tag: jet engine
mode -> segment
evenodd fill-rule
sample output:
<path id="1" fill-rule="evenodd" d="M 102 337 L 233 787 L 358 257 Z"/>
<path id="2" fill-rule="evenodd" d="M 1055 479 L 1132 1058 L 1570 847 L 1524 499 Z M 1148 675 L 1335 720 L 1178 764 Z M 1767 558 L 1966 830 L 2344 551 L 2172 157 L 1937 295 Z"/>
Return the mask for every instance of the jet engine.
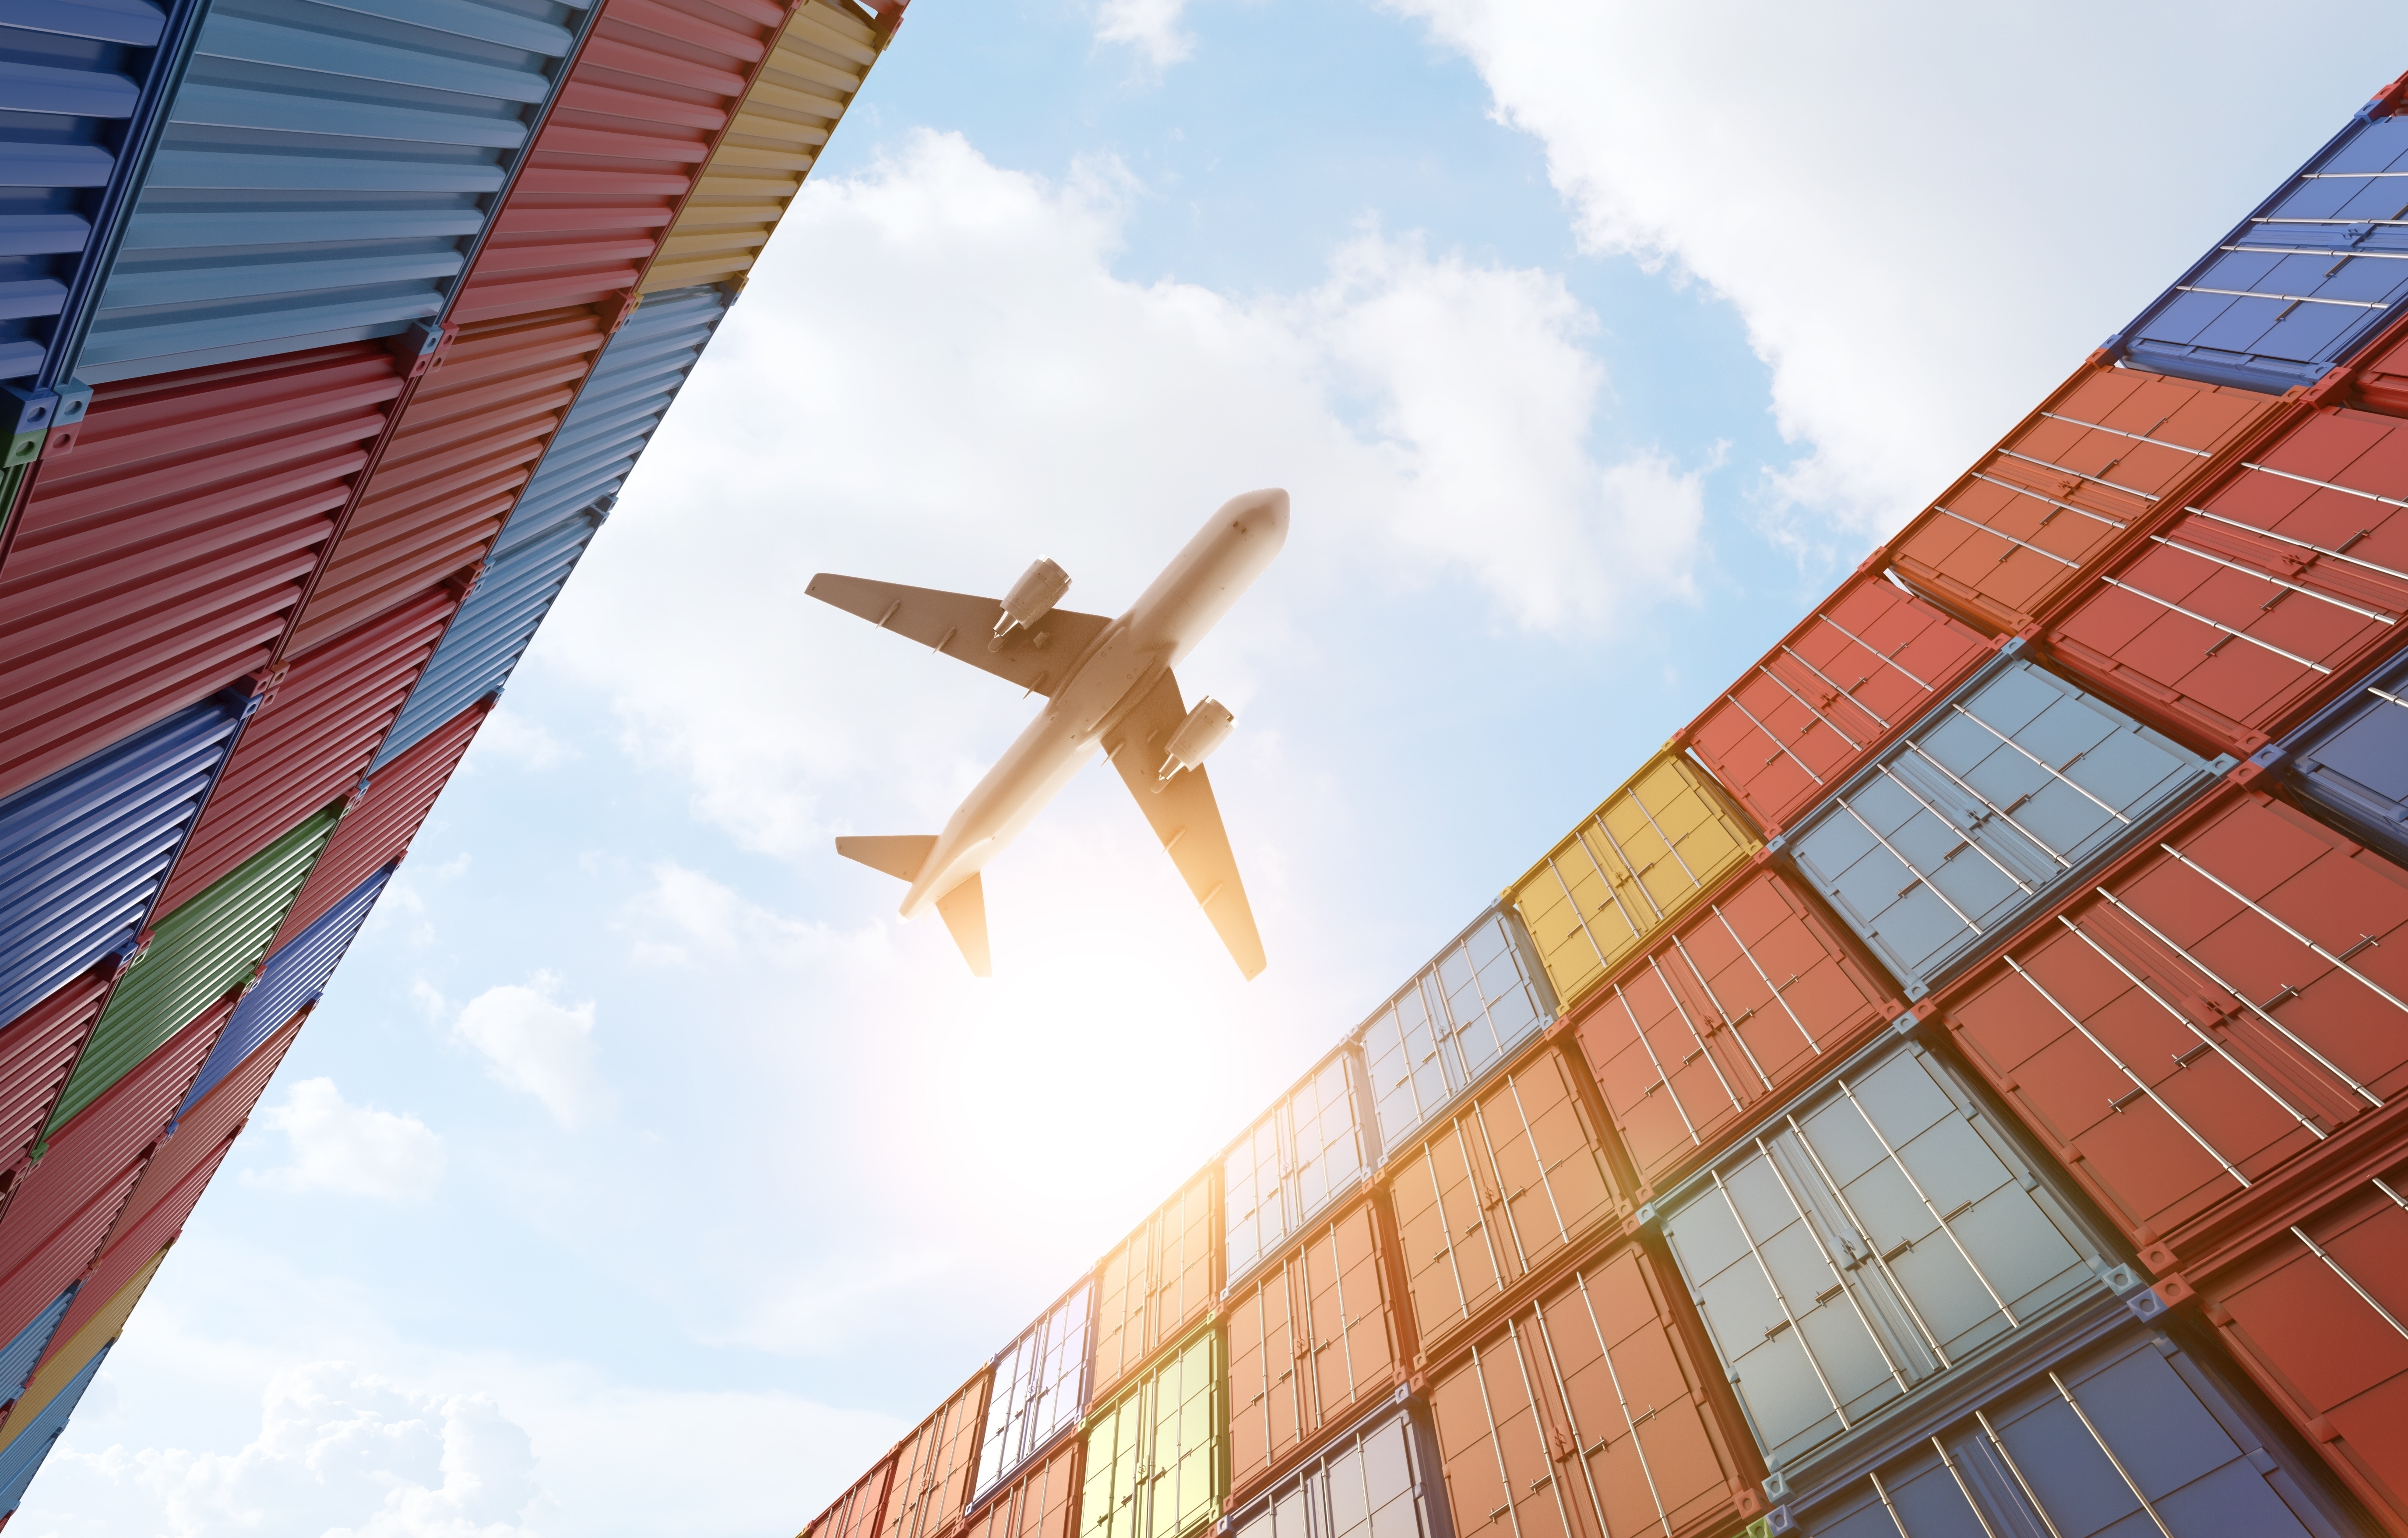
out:
<path id="1" fill-rule="evenodd" d="M 1166 757 L 1157 774 L 1156 792 L 1182 769 L 1197 768 L 1232 734 L 1235 723 L 1233 713 L 1225 706 L 1207 696 L 1197 702 L 1166 743 Z"/>
<path id="2" fill-rule="evenodd" d="M 987 650 L 995 654 L 1016 629 L 1031 628 L 1059 603 L 1072 583 L 1068 572 L 1049 558 L 1039 558 L 1019 578 L 1001 601 L 1002 613 L 996 621 Z"/>

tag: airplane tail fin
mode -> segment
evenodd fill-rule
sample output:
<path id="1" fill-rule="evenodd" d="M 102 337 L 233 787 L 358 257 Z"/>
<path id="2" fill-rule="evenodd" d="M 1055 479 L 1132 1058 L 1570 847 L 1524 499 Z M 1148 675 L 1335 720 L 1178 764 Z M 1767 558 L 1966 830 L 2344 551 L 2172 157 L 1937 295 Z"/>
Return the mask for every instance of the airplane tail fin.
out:
<path id="1" fill-rule="evenodd" d="M 906 882 L 913 882 L 937 841 L 934 835 L 906 836 L 870 836 L 840 837 L 835 841 L 838 854 Z"/>
<path id="2" fill-rule="evenodd" d="M 975 976 L 984 978 L 992 976 L 986 916 L 980 875 L 976 871 L 938 899 L 938 910 Z"/>

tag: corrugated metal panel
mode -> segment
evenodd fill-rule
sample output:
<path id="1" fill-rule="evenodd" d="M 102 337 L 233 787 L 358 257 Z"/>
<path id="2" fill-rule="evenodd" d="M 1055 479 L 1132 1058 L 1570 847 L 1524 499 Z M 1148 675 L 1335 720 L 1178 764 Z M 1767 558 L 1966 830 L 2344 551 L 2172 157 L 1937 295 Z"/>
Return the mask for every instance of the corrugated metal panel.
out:
<path id="1" fill-rule="evenodd" d="M 1724 1146 L 1756 1111 L 1853 1052 L 1902 1010 L 1889 979 L 1859 960 L 1842 932 L 1777 866 L 1744 872 L 1683 927 L 1595 996 L 1575 1024 L 1577 1037 L 1645 1195 Z"/>
<path id="2" fill-rule="evenodd" d="M 578 309 L 465 326 L 441 363 L 416 388 L 354 507 L 285 649 L 287 656 L 304 654 L 450 580 L 466 580 L 484 555 L 607 338 L 604 325 L 589 310 Z"/>
<path id="3" fill-rule="evenodd" d="M 2277 751 L 2261 750 L 2260 761 L 2287 762 L 2295 784 L 2320 811 L 2402 862 L 2408 862 L 2408 654 L 2404 654 L 2287 737 Z"/>
<path id="4" fill-rule="evenodd" d="M 107 1001 L 113 984 L 113 965 L 83 972 L 12 1023 L 0 1037 L 0 1159 L 11 1165 L 30 1152 Z"/>
<path id="5" fill-rule="evenodd" d="M 798 1538 L 875 1538 L 894 1469 L 892 1455 L 854 1484 L 839 1499 L 804 1529 Z"/>
<path id="6" fill-rule="evenodd" d="M 971 1493 L 993 1373 L 983 1369 L 901 1442 L 895 1454 L 896 1472 L 879 1532 L 885 1538 L 933 1538 L 954 1527 Z"/>
<path id="7" fill-rule="evenodd" d="M 1598 1226 L 1631 1209 L 1618 1191 L 1573 1085 L 1572 1070 L 1550 1048 L 1522 1062 L 1434 1129 L 1425 1142 L 1389 1162 L 1390 1191 L 1413 1318 L 1425 1357 L 1434 1356 L 1433 1345 L 1484 1318 L 1517 1282 L 1541 1269 Z"/>
<path id="8" fill-rule="evenodd" d="M 1756 1467 L 1727 1389 L 1715 1381 L 1694 1327 L 1676 1313 L 1673 1278 L 1641 1245 L 1624 1241 L 1585 1261 L 1458 1359 L 1433 1373 L 1430 1399 L 1457 1538 L 1678 1538 L 1725 1533 L 1762 1506 L 1748 1482 Z"/>
<path id="9" fill-rule="evenodd" d="M 396 862 L 404 855 L 490 709 L 491 697 L 468 709 L 376 770 L 365 792 L 353 799 L 270 949 L 280 949 L 380 868 Z"/>
<path id="10" fill-rule="evenodd" d="M 331 808 L 305 821 L 270 847 L 157 923 L 148 949 L 129 966 L 55 1110 L 50 1126 L 59 1127 L 132 1069 L 208 1002 L 249 979 L 335 823 Z"/>
<path id="11" fill-rule="evenodd" d="M 46 1356 L 60 1324 L 64 1319 L 76 1297 L 76 1286 L 72 1283 L 55 1300 L 22 1329 L 5 1347 L 0 1347 L 0 1398 L 14 1403 L 23 1393 L 42 1359 Z M 0 1436 L 5 1436 L 5 1428 L 0 1428 Z"/>
<path id="12" fill-rule="evenodd" d="M 439 316 L 584 20 L 582 6 L 463 0 L 388 0 L 372 13 L 312 0 L 212 0 L 75 367 L 91 383 L 396 334 Z"/>
<path id="13" fill-rule="evenodd" d="M 2276 394 L 2315 381 L 2377 334 L 2408 296 L 2408 232 L 2401 227 L 2401 177 L 2408 174 L 2408 120 L 2397 117 L 2401 99 L 2395 82 L 2107 344 L 2117 355 L 2167 373 Z"/>
<path id="14" fill-rule="evenodd" d="M 1076 1524 L 1081 1486 L 1080 1468 L 1083 1444 L 1071 1437 L 978 1508 L 963 1531 L 963 1538 L 1078 1538 Z"/>
<path id="15" fill-rule="evenodd" d="M 1879 1410 L 1981 1358 L 2009 1352 L 2045 1320 L 2106 1293 L 2100 1246 L 1943 1065 L 1913 1042 L 1902 1042 L 1859 1058 L 1721 1162 L 1657 1203 L 1663 1231 L 1772 1470 L 1790 1474 Z"/>
<path id="16" fill-rule="evenodd" d="M 1660 753 L 1507 892 L 1540 953 L 1561 1009 L 1571 1009 L 1597 984 L 1760 846 L 1756 835 L 1708 775 L 1674 750 Z"/>
<path id="17" fill-rule="evenodd" d="M 393 356 L 363 343 L 269 364 L 236 365 L 100 390 L 72 454 L 46 459 L 18 509 L 16 533 L 0 566 L 0 795 L 16 790 L 267 667 L 350 489 L 405 381 Z"/>
<path id="18" fill-rule="evenodd" d="M 1382 1148 L 1401 1147 L 1417 1128 L 1504 1063 L 1513 1047 L 1554 1019 L 1554 999 L 1518 917 L 1512 909 L 1501 905 L 1482 915 L 1362 1026 L 1354 1040 L 1362 1056 Z"/>
<path id="19" fill-rule="evenodd" d="M 999 1355 L 994 1363 L 994 1381 L 982 1444 L 976 1490 L 980 1498 L 1079 1421 L 1089 1396 L 1088 1368 L 1095 1305 L 1093 1283 L 1082 1280 Z"/>
<path id="20" fill-rule="evenodd" d="M 13 1512 L 21 1504 L 30 1486 L 86 1390 L 106 1361 L 108 1348 L 105 1347 L 45 1405 L 0 1452 L 0 1517 Z"/>
<path id="21" fill-rule="evenodd" d="M 1374 1202 L 1367 1200 L 1318 1225 L 1279 1267 L 1267 1269 L 1235 1295 L 1224 1315 L 1228 1342 L 1232 1497 L 1240 1502 L 1277 1468 L 1398 1387 L 1404 1378 L 1403 1340 L 1389 1286 L 1390 1257 Z"/>
<path id="22" fill-rule="evenodd" d="M 667 235 L 642 284 L 645 295 L 690 285 L 739 280 L 750 269 L 875 61 L 883 40 L 850 7 L 819 0 L 797 4 Z"/>
<path id="23" fill-rule="evenodd" d="M 1211 1309 L 1222 1289 L 1221 1221 L 1217 1204 L 1217 1164 L 1198 1173 L 1106 1257 L 1096 1272 L 1096 1309 L 1092 1394 L 1104 1395 L 1164 1346 L 1181 1337 Z"/>
<path id="24" fill-rule="evenodd" d="M 2180 506 L 2182 490 L 2223 463 L 2267 420 L 2292 410 L 2248 391 L 2223 389 L 2093 362 L 2075 373 L 1885 548 L 1891 568 L 1915 588 L 1996 633 L 2012 633 L 2032 622 L 2056 596 L 2109 553 L 2125 530 L 2157 508 Z"/>
<path id="25" fill-rule="evenodd" d="M 0 1334 L 12 1336 L 36 1315 L 70 1283 L 83 1276 L 115 1223 L 141 1171 L 139 1162 L 130 1165 L 89 1195 L 43 1243 L 0 1276 Z"/>
<path id="26" fill-rule="evenodd" d="M 108 1344 L 116 1339 L 168 1253 L 163 1250 L 152 1257 L 121 1286 L 106 1296 L 106 1301 L 74 1333 L 59 1332 L 50 1350 L 0 1426 L 0 1437 L 10 1436 L 14 1430 L 34 1420 Z"/>
<path id="27" fill-rule="evenodd" d="M 2158 1271 L 2171 1267 L 2188 1229 L 2286 1165 L 2315 1156 L 2330 1135 L 2408 1091 L 2408 872 L 2291 809 L 2237 789 L 2213 797 L 1939 1001 L 1967 1055 Z"/>
<path id="28" fill-rule="evenodd" d="M 184 711 L 0 802 L 0 1022 L 7 1022 L 108 954 L 132 947 L 243 719 L 242 702 L 223 695 Z"/>
<path id="29" fill-rule="evenodd" d="M 1224 1365 L 1219 1331 L 1209 1326 L 1142 1378 L 1120 1400 L 1088 1418 L 1081 1524 L 1083 1538 L 1182 1538 L 1217 1519 L 1227 1489 Z"/>
<path id="30" fill-rule="evenodd" d="M 1329 1448 L 1232 1518 L 1226 1529 L 1233 1538 L 1447 1538 L 1446 1494 L 1435 1452 L 1412 1412 L 1401 1407 L 1378 1412 L 1332 1444 Z"/>
<path id="31" fill-rule="evenodd" d="M 172 1186 L 165 1185 L 165 1156 L 179 1141 L 171 1136 L 143 1175 L 153 1192 L 146 1205 L 140 1200 L 126 1200 L 106 1249 L 93 1267 L 62 1331 L 70 1334 L 79 1333 L 110 1296 L 179 1235 L 207 1186 L 234 1143 L 234 1133 L 200 1148 L 200 1156 Z"/>
<path id="32" fill-rule="evenodd" d="M 2169 726 L 2245 756 L 2295 725 L 2366 661 L 2401 646 L 2408 606 L 2408 422 L 2368 411 L 2317 410 L 2148 531 L 2145 543 L 2070 595 L 2071 606 L 2048 623 L 2044 642 L 2058 660 Z"/>
<path id="33" fill-rule="evenodd" d="M 1322 1208 L 1354 1191 L 1377 1161 L 1365 1131 L 1358 1068 L 1350 1050 L 1342 1049 L 1323 1062 L 1258 1120 L 1221 1158 L 1226 1275 L 1232 1283 L 1257 1263 L 1278 1253 Z"/>
<path id="34" fill-rule="evenodd" d="M 1884 755 L 1797 825 L 1778 844 L 1813 885 L 1916 998 L 2022 927 L 2032 911 L 2229 769 L 2230 759 L 2205 761 L 2105 702 L 2023 659 L 2011 647 Z"/>
<path id="35" fill-rule="evenodd" d="M 245 993 L 225 1031 L 198 1074 L 181 1104 L 186 1110 L 243 1062 L 266 1039 L 319 996 L 371 912 L 393 871 L 391 866 L 374 873 L 287 945 L 270 953 L 260 981 Z"/>
<path id="36" fill-rule="evenodd" d="M 233 870 L 308 813 L 352 792 L 433 651 L 458 603 L 453 595 L 438 588 L 300 660 L 272 684 L 249 724 L 159 899 L 161 908 L 172 909 Z"/>
<path id="37" fill-rule="evenodd" d="M 1890 581 L 1874 556 L 1718 698 L 1679 739 L 1767 832 L 1777 832 L 1915 720 L 1933 700 L 1956 685 L 1991 650 L 1987 639 Z"/>

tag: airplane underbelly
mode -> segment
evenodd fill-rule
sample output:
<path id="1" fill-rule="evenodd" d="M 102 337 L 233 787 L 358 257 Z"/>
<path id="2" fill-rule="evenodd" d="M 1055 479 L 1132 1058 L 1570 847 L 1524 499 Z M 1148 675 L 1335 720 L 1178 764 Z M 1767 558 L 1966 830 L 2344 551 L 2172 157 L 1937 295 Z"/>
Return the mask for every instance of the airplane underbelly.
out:
<path id="1" fill-rule="evenodd" d="M 973 789 L 946 826 L 925 870 L 915 882 L 902 910 L 906 917 L 917 914 L 1000 854 L 1098 753 L 1093 740 L 1068 741 L 1042 717 L 1023 734 Z"/>

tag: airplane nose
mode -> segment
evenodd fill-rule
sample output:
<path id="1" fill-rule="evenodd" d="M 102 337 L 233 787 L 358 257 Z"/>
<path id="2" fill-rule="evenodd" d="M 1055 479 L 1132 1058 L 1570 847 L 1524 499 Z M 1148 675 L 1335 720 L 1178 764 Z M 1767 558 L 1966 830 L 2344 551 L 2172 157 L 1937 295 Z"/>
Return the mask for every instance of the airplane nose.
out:
<path id="1" fill-rule="evenodd" d="M 1275 549 L 1283 543 L 1288 530 L 1290 512 L 1290 496 L 1283 489 L 1268 488 L 1241 494 L 1224 504 L 1220 516 L 1249 535 L 1266 536 Z"/>

